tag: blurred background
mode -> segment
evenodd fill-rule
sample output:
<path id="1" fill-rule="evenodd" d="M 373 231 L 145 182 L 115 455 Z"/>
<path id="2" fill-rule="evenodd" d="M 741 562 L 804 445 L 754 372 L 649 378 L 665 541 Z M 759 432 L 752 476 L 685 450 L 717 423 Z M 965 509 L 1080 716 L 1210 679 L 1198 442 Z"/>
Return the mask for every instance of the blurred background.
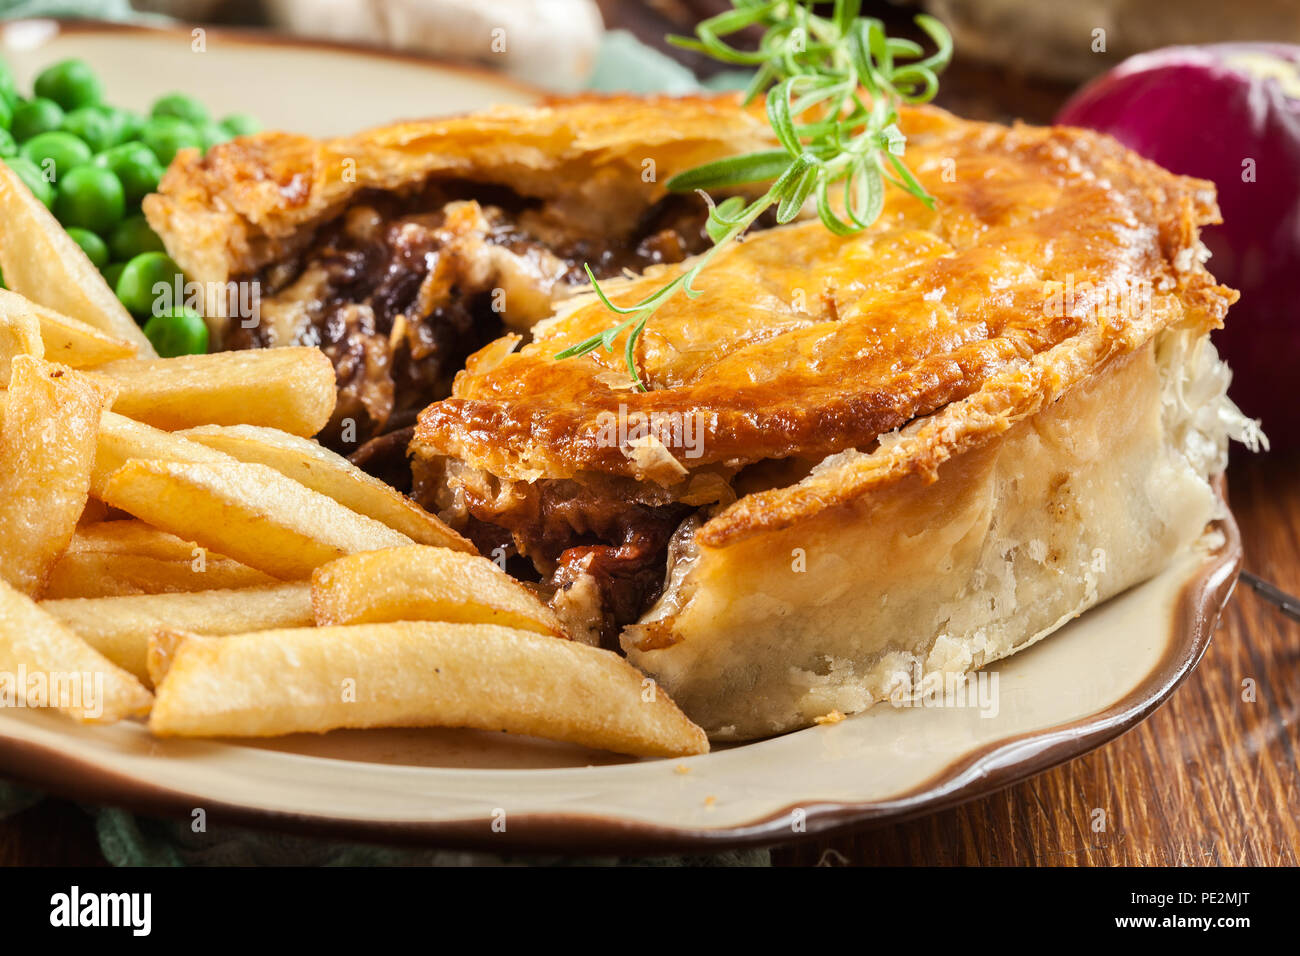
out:
<path id="1" fill-rule="evenodd" d="M 121 19 L 159 15 L 199 23 L 266 28 L 297 35 L 377 45 L 449 59 L 469 60 L 507 71 L 525 82 L 560 92 L 586 87 L 597 69 L 628 68 L 636 76 L 645 53 L 628 45 L 631 37 L 682 67 L 677 84 L 697 79 L 710 86 L 727 86 L 729 80 L 715 61 L 667 45 L 667 33 L 690 33 L 696 22 L 730 8 L 730 0 L 0 0 L 0 13 L 9 16 L 74 16 Z M 1217 0 L 865 0 L 862 13 L 884 19 L 891 35 L 917 35 L 911 21 L 917 12 L 929 12 L 944 21 L 954 34 L 958 57 L 941 88 L 940 104 L 973 118 L 1048 122 L 1073 89 L 1134 53 L 1168 45 L 1248 40 L 1300 42 L 1300 5 L 1293 0 L 1236 0 L 1228 6 Z M 495 25 L 505 26 L 514 42 L 503 57 L 469 40 Z"/>
<path id="2" fill-rule="evenodd" d="M 467 58 L 508 70 L 526 82 L 563 92 L 586 85 L 610 32 L 623 31 L 680 64 L 709 85 L 727 85 L 719 64 L 703 56 L 679 50 L 664 42 L 667 33 L 690 33 L 695 23 L 732 7 L 729 0 L 136 0 L 104 3 L 28 2 L 10 6 L 59 12 L 103 8 L 106 15 L 126 7 L 191 20 L 243 26 L 265 26 L 302 35 L 369 43 L 453 58 Z M 1248 40 L 1300 42 L 1300 4 L 1290 0 L 1110 0 L 865 0 L 862 13 L 885 20 L 890 35 L 918 35 L 911 22 L 917 12 L 928 12 L 943 20 L 953 33 L 958 56 L 941 87 L 940 104 L 973 118 L 1047 122 L 1078 84 L 1096 76 L 1134 53 L 1168 45 Z M 466 57 L 466 39 L 482 21 L 517 27 L 517 50 L 505 58 L 487 53 Z M 627 49 L 616 39 L 613 52 Z"/>

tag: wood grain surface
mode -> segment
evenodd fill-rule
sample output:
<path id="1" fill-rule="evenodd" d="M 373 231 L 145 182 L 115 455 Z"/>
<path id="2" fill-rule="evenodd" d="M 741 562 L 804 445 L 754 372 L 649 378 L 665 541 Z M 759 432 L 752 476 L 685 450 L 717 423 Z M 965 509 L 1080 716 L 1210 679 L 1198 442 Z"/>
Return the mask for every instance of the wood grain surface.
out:
<path id="1" fill-rule="evenodd" d="M 976 864 L 989 865 L 1293 865 L 1300 863 L 1300 627 L 1243 585 L 1232 597 L 1207 654 L 1195 672 L 1153 716 L 1131 732 L 1092 753 L 994 795 L 926 817 L 775 849 L 772 862 L 782 865 Z M 1229 495 L 1243 535 L 1246 568 L 1296 595 L 1300 593 L 1300 461 L 1268 456 L 1252 457 L 1239 450 L 1229 473 Z M 0 823 L 0 865 L 82 865 L 102 863 L 90 816 L 72 803 L 50 800 Z M 1247 680 L 1254 683 L 1254 702 L 1243 699 Z M 1104 829 L 1095 829 L 1099 810 L 1104 811 Z"/>

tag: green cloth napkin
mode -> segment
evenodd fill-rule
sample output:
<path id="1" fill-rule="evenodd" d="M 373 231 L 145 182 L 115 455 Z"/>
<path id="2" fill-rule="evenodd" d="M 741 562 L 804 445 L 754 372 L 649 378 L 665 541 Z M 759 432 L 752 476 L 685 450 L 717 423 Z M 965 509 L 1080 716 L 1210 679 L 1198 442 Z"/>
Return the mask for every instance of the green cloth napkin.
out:
<path id="1" fill-rule="evenodd" d="M 645 858 L 534 856 L 513 856 L 355 843 L 235 827 L 212 826 L 203 834 L 193 833 L 188 822 L 143 818 L 119 809 L 87 807 L 96 817 L 96 829 L 102 853 L 112 865 L 123 866 L 242 865 L 314 865 L 337 866 L 397 865 L 533 865 L 770 866 L 770 851 L 758 849 L 699 856 L 670 856 Z M 701 88 L 691 72 L 667 56 L 640 43 L 630 33 L 615 31 L 606 34 L 588 87 L 594 90 L 644 92 L 688 93 Z M 137 18 L 127 0 L 0 0 L 1 17 L 75 17 L 117 20 Z M 39 792 L 0 779 L 0 819 L 23 811 L 43 799 Z M 710 87 L 723 88 L 744 85 L 744 75 L 724 74 L 710 82 Z"/>
<path id="2" fill-rule="evenodd" d="M 356 843 L 235 827 L 210 827 L 206 834 L 194 834 L 187 822 L 142 818 L 115 808 L 97 809 L 96 827 L 101 849 L 109 863 L 120 866 L 173 866 L 196 865 L 238 866 L 259 865 L 354 866 L 510 866 L 529 865 L 554 866 L 770 866 L 770 853 L 765 849 L 733 851 L 710 855 L 625 858 L 614 856 L 507 855 Z"/>
<path id="3" fill-rule="evenodd" d="M 506 855 L 352 842 L 233 826 L 210 826 L 205 833 L 194 833 L 188 821 L 145 818 L 113 807 L 85 807 L 96 819 L 96 832 L 103 856 L 113 866 L 403 866 L 530 865 L 553 866 L 770 866 L 770 852 L 761 848 L 702 855 L 646 857 L 536 855 L 532 854 Z M 12 782 L 0 780 L 0 819 L 20 813 L 44 799 L 43 793 Z"/>
<path id="4" fill-rule="evenodd" d="M 194 833 L 187 821 L 146 818 L 112 807 L 85 807 L 96 819 L 96 831 L 101 851 L 113 866 L 465 866 L 520 866 L 769 866 L 771 854 L 765 849 L 738 850 L 706 855 L 646 857 L 531 855 L 507 855 L 351 842 L 233 826 L 210 826 L 205 833 Z M 45 798 L 41 792 L 0 779 L 0 819 L 22 812 Z"/>

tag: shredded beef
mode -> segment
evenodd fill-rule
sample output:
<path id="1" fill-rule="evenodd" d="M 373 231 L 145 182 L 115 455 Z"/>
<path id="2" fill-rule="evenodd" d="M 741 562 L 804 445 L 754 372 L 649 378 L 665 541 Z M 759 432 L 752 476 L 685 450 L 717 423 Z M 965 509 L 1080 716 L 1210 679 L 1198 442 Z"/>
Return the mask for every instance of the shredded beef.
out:
<path id="1" fill-rule="evenodd" d="M 670 197 L 650 209 L 627 237 L 608 239 L 570 237 L 555 228 L 537 228 L 546 242 L 523 225 L 540 223 L 537 206 L 500 187 L 477 183 L 434 184 L 416 196 L 369 193 L 320 231 L 296 257 L 267 269 L 261 277 L 261 322 L 253 328 L 232 327 L 224 346 L 230 349 L 296 344 L 317 345 L 329 356 L 336 369 L 338 400 L 333 419 L 320 436 L 323 443 L 347 454 L 371 439 L 408 427 L 424 406 L 446 395 L 469 354 L 498 337 L 508 321 L 523 329 L 549 313 L 553 302 L 587 279 L 582 265 L 589 262 L 598 278 L 685 258 L 706 247 L 705 208 L 695 197 Z"/>
<path id="2" fill-rule="evenodd" d="M 538 580 L 538 588 L 557 607 L 571 592 L 589 594 L 597 598 L 590 610 L 595 634 L 605 642 L 612 641 L 622 626 L 636 620 L 658 595 L 663 585 L 667 547 L 674 532 L 694 509 L 649 486 L 626 479 L 587 474 L 582 481 L 546 478 L 533 482 L 503 480 L 445 457 L 415 458 L 413 497 L 427 508 L 438 513 L 470 539 L 482 554 L 526 557 L 534 573 L 520 575 Z"/>
<path id="3" fill-rule="evenodd" d="M 621 545 L 576 545 L 561 552 L 556 570 L 542 584 L 542 592 L 553 594 L 571 589 L 585 576 L 590 576 L 599 593 L 597 630 L 601 645 L 617 650 L 617 636 L 622 627 L 636 621 L 647 607 L 658 597 L 664 582 L 664 561 L 668 542 L 677 523 L 660 520 L 648 524 Z"/>
<path id="4" fill-rule="evenodd" d="M 368 192 L 316 234 L 299 253 L 261 273 L 260 322 L 252 328 L 232 327 L 224 344 L 228 349 L 315 344 L 332 360 L 339 397 L 333 419 L 319 437 L 323 444 L 350 456 L 355 464 L 405 492 L 413 488 L 407 450 L 415 417 L 428 404 L 446 396 L 469 355 L 511 328 L 523 331 L 552 311 L 554 303 L 587 280 L 584 263 L 600 278 L 685 259 L 708 248 L 706 205 L 694 195 L 668 197 L 649 209 L 625 236 L 579 237 L 548 218 L 546 210 L 504 188 L 478 183 L 434 183 L 412 196 Z M 455 522 L 485 555 L 505 547 L 516 572 L 527 557 L 540 576 L 539 589 L 553 595 L 596 594 L 595 630 L 608 642 L 621 626 L 636 619 L 662 586 L 663 559 L 670 535 L 691 508 L 675 503 L 639 501 L 629 489 L 595 491 L 576 482 L 539 482 L 529 500 L 497 511 L 480 499 Z M 430 494 L 417 483 L 415 497 L 430 506 Z"/>

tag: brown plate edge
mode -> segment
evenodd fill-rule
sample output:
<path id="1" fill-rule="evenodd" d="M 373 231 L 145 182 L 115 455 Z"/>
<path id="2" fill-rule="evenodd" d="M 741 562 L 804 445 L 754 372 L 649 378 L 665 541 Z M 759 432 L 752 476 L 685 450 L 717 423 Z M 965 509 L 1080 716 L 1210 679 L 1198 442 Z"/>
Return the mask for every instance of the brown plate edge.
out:
<path id="1" fill-rule="evenodd" d="M 499 852 L 616 853 L 717 852 L 732 848 L 793 842 L 853 827 L 899 821 L 954 806 L 1000 790 L 1095 749 L 1138 724 L 1158 708 L 1197 665 L 1208 647 L 1220 614 L 1235 586 L 1242 559 L 1241 534 L 1229 510 L 1213 524 L 1225 536 L 1222 544 L 1183 586 L 1174 616 L 1175 628 L 1163 657 L 1143 682 L 1110 707 L 1078 721 L 1001 740 L 963 757 L 919 786 L 891 800 L 867 803 L 798 803 L 742 826 L 710 829 L 674 828 L 590 814 L 512 814 L 508 833 L 492 833 L 489 820 L 402 822 L 344 819 L 270 810 L 212 801 L 193 794 L 157 786 L 22 740 L 0 736 L 0 762 L 7 775 L 61 796 L 157 816 L 189 819 L 193 809 L 202 805 L 210 821 L 338 838 Z M 805 831 L 792 834 L 791 815 L 796 808 L 804 811 Z M 1215 485 L 1226 506 L 1226 483 L 1220 475 Z"/>

